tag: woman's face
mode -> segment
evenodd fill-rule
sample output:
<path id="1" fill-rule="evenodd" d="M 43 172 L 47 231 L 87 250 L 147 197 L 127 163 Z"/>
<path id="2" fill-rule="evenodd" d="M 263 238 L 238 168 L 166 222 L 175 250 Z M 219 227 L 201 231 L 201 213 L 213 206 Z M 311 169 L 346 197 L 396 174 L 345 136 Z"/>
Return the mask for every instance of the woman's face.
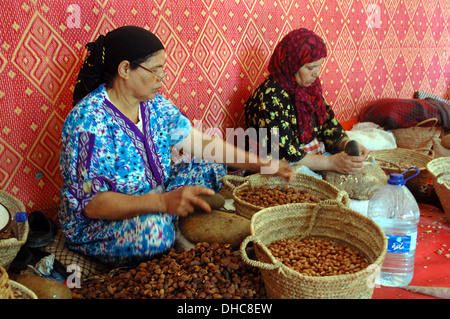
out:
<path id="1" fill-rule="evenodd" d="M 313 62 L 304 64 L 298 71 L 296 74 L 296 83 L 302 87 L 309 87 L 319 76 L 321 65 L 323 64 L 324 58 L 322 58 L 318 60 Z"/>
<path id="2" fill-rule="evenodd" d="M 154 55 L 144 62 L 140 64 L 140 66 L 132 71 L 133 75 L 133 80 L 132 87 L 135 93 L 135 96 L 141 101 L 147 101 L 153 99 L 160 90 L 162 86 L 166 74 L 163 67 L 165 61 L 166 55 L 164 50 L 159 50 Z"/>

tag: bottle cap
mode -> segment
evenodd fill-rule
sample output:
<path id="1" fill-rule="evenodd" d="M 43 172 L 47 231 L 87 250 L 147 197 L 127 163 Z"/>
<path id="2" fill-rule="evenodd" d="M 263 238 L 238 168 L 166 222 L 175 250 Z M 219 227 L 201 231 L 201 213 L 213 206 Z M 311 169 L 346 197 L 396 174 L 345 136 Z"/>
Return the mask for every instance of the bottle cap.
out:
<path id="1" fill-rule="evenodd" d="M 25 212 L 17 212 L 15 216 L 15 220 L 18 222 L 23 222 L 27 221 L 27 213 Z"/>
<path id="2" fill-rule="evenodd" d="M 390 177 L 387 182 L 391 185 L 398 185 L 402 186 L 405 185 L 405 181 L 403 175 L 404 174 L 396 173 L 392 173 L 391 172 Z"/>

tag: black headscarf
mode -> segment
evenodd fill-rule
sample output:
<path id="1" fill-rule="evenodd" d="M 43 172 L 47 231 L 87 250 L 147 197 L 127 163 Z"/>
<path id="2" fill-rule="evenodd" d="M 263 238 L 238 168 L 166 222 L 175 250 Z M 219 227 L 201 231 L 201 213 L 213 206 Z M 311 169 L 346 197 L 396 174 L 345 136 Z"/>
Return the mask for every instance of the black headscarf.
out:
<path id="1" fill-rule="evenodd" d="M 73 104 L 74 106 L 84 97 L 98 87 L 101 83 L 105 83 L 107 78 L 116 74 L 118 66 L 123 60 L 127 60 L 131 63 L 135 61 L 146 57 L 164 48 L 164 46 L 158 37 L 149 31 L 140 27 L 134 26 L 124 26 L 108 32 L 105 36 L 100 35 L 95 42 L 91 42 L 86 45 L 86 48 L 89 52 L 79 72 L 73 95 Z"/>

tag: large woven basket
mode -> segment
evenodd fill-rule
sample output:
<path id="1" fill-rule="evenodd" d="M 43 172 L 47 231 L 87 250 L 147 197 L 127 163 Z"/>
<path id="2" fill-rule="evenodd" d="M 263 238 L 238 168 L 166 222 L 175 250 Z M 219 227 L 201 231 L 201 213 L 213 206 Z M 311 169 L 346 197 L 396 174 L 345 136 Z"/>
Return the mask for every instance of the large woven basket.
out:
<path id="1" fill-rule="evenodd" d="M 427 166 L 432 178 L 434 188 L 444 210 L 445 215 L 448 222 L 450 222 L 450 157 L 440 157 L 429 162 Z"/>
<path id="2" fill-rule="evenodd" d="M 430 179 L 430 174 L 427 169 L 427 165 L 433 158 L 434 152 L 431 150 L 426 150 L 432 155 L 427 155 L 420 152 L 424 149 L 415 150 L 400 148 L 384 150 L 377 150 L 370 153 L 377 163 L 387 174 L 396 173 L 401 173 L 411 167 L 416 167 L 421 171 L 418 175 L 410 179 L 408 182 L 423 186 L 428 186 Z M 405 179 L 416 173 L 413 169 L 403 175 Z"/>
<path id="3" fill-rule="evenodd" d="M 17 222 L 14 220 L 12 220 L 10 226 L 9 226 L 13 233 L 15 237 L 7 239 L 0 240 L 0 266 L 4 267 L 7 270 L 19 251 L 22 245 L 24 245 L 27 239 L 29 230 L 29 225 L 28 221 L 24 222 Z M 18 212 L 25 212 L 26 210 L 22 202 L 13 196 L 1 190 L 0 191 L 0 202 L 9 212 L 12 217 Z"/>
<path id="4" fill-rule="evenodd" d="M 435 126 L 439 123 L 437 118 L 429 118 L 417 124 L 413 127 L 393 129 L 391 130 L 396 140 L 397 147 L 401 148 L 412 149 L 432 149 L 432 138 L 439 138 L 442 132 L 442 128 L 439 126 Z M 430 126 L 423 126 L 430 123 L 433 124 Z"/>
<path id="5" fill-rule="evenodd" d="M 381 268 L 387 249 L 387 239 L 381 228 L 371 219 L 333 200 L 327 200 L 316 205 L 308 204 L 288 204 L 264 209 L 254 215 L 251 221 L 251 234 L 241 243 L 240 252 L 243 260 L 250 265 L 260 268 L 268 297 L 275 299 L 367 299 L 372 298 L 376 271 Z M 272 242 L 282 239 L 291 239 L 300 240 L 304 238 L 315 238 L 326 239 L 337 244 L 345 244 L 363 254 L 372 265 L 366 269 L 351 274 L 316 277 L 302 274 L 288 267 L 273 256 L 268 247 Z M 251 242 L 253 242 L 257 260 L 250 259 L 247 254 L 246 246 Z"/>
<path id="6" fill-rule="evenodd" d="M 307 174 L 301 173 L 296 173 L 294 179 L 289 182 L 281 177 L 272 176 L 257 174 L 252 175 L 247 177 L 244 183 L 234 188 L 232 195 L 237 214 L 249 219 L 251 219 L 254 214 L 265 207 L 254 205 L 243 200 L 238 197 L 237 194 L 242 191 L 254 187 L 263 186 L 269 188 L 273 188 L 277 186 L 287 186 L 292 187 L 298 190 L 302 190 L 306 191 L 310 194 L 318 197 L 322 200 L 331 199 L 339 199 L 345 206 L 349 206 L 350 202 L 350 199 L 347 192 L 340 190 L 329 182 L 323 180 Z"/>

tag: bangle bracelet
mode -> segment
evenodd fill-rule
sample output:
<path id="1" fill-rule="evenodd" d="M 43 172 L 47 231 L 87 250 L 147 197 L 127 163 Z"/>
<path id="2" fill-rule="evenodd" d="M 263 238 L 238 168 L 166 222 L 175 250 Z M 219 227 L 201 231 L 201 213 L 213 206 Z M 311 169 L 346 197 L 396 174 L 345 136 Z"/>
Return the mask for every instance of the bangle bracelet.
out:
<path id="1" fill-rule="evenodd" d="M 343 148 L 342 146 L 342 151 L 345 151 L 346 150 L 346 146 L 350 141 L 351 140 L 347 138 L 344 143 Z"/>

